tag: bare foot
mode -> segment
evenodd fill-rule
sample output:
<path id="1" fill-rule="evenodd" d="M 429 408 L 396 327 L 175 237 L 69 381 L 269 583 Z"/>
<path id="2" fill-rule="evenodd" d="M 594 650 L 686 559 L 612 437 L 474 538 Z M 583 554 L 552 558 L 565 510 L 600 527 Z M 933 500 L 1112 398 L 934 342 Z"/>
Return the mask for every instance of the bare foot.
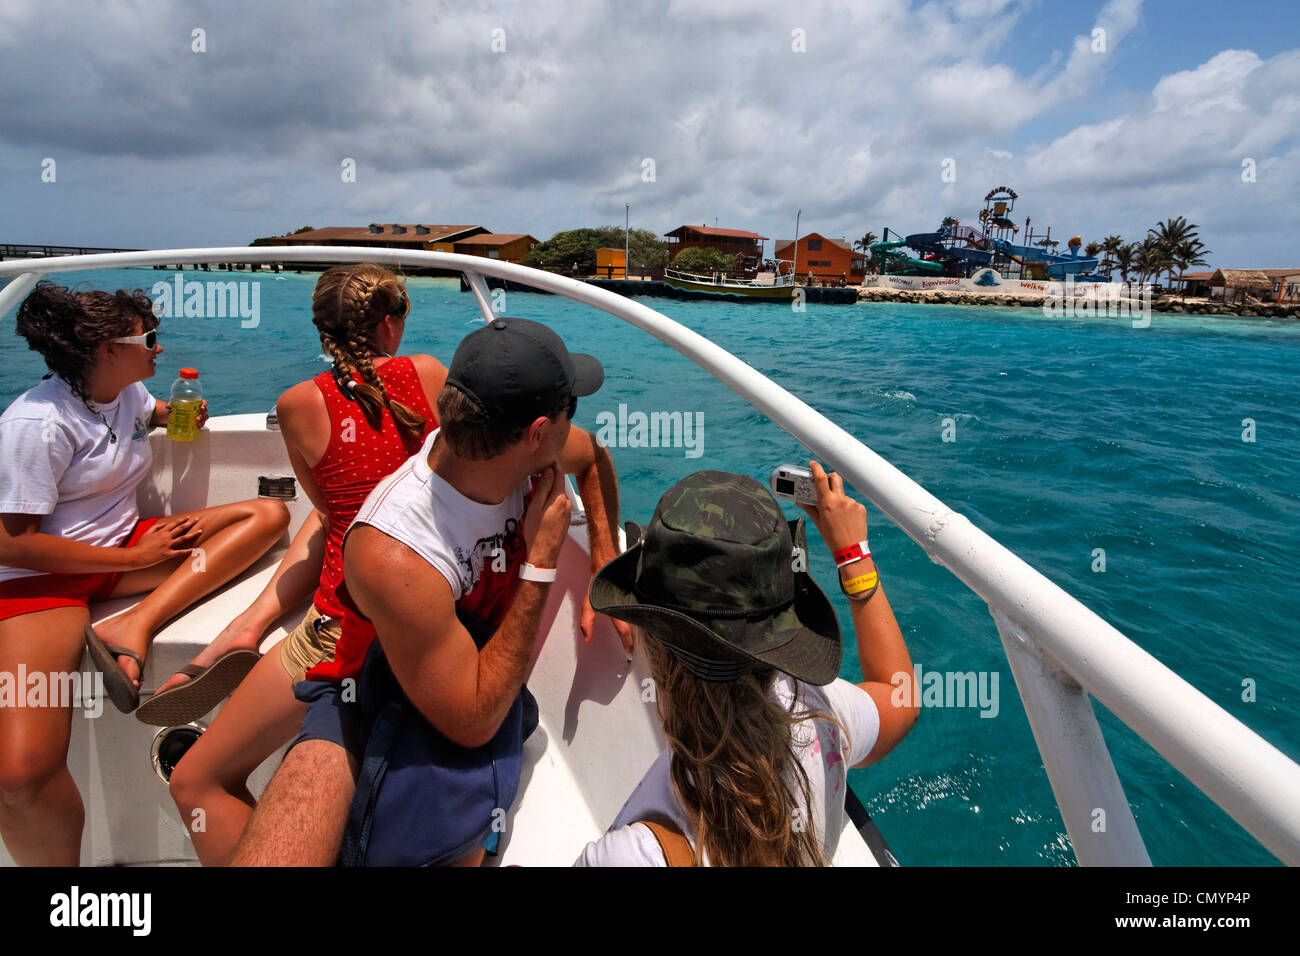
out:
<path id="1" fill-rule="evenodd" d="M 249 649 L 256 650 L 259 646 L 266 627 L 241 614 L 227 625 L 190 663 L 202 667 L 209 667 L 230 650 Z M 159 687 L 156 693 L 161 693 L 188 681 L 189 677 L 183 674 L 178 673 L 173 675 Z"/>
<path id="2" fill-rule="evenodd" d="M 139 654 L 143 661 L 152 635 L 135 623 L 135 617 L 128 611 L 94 625 L 95 633 L 105 645 L 116 645 L 128 648 Z M 124 672 L 138 687 L 141 679 L 140 669 L 132 658 L 125 656 L 117 656 L 117 662 Z"/>

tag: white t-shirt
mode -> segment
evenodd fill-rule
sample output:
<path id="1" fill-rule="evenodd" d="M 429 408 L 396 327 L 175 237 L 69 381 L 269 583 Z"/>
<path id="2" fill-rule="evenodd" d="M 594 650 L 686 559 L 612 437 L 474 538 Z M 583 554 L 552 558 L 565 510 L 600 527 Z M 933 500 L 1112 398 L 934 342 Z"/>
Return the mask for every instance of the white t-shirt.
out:
<path id="1" fill-rule="evenodd" d="M 134 383 L 123 390 L 113 402 L 97 406 L 118 438 L 113 442 L 103 419 L 89 411 L 61 377 L 54 375 L 18 397 L 0 416 L 0 513 L 34 514 L 43 516 L 38 531 L 102 547 L 117 546 L 129 536 L 139 518 L 135 494 L 137 484 L 148 475 L 152 460 L 148 431 L 156 402 L 141 382 Z M 0 566 L 0 582 L 44 572 Z"/>
<path id="2" fill-rule="evenodd" d="M 867 758 L 879 734 L 879 714 L 871 697 L 863 689 L 840 678 L 823 687 L 801 683 L 785 675 L 779 675 L 773 687 L 773 697 L 787 710 L 797 688 L 800 698 L 797 710 L 819 710 L 838 719 L 848 737 L 847 741 L 837 727 L 822 720 L 804 720 L 792 728 L 794 751 L 808 776 L 812 806 L 804 809 L 807 822 L 820 837 L 828 858 L 834 855 L 844 824 L 847 769 Z M 648 828 L 634 821 L 647 819 L 672 821 L 694 847 L 696 833 L 672 791 L 669 768 L 670 753 L 666 749 L 649 769 L 602 839 L 588 844 L 574 865 L 581 866 L 667 866 L 659 843 Z"/>
<path id="3" fill-rule="evenodd" d="M 471 500 L 429 468 L 428 457 L 439 431 L 430 432 L 421 450 L 375 487 L 360 509 L 351 527 L 365 523 L 408 545 L 447 579 L 458 609 L 470 611 L 486 622 L 494 622 L 508 610 L 510 595 L 526 550 L 523 534 L 523 519 L 532 479 L 527 477 L 498 504 L 487 504 Z"/>

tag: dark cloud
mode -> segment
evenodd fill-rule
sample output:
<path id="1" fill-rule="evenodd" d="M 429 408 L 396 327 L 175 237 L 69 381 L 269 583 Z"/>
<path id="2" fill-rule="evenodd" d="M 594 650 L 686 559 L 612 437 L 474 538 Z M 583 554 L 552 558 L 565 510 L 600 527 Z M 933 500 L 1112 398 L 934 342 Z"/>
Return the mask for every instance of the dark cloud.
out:
<path id="1" fill-rule="evenodd" d="M 462 221 L 545 236 L 558 229 L 617 219 L 628 201 L 639 224 L 660 230 L 704 220 L 787 235 L 795 208 L 804 209 L 803 227 L 834 235 L 929 228 L 944 214 L 973 216 L 987 187 L 1005 181 L 1016 184 L 1042 215 L 1062 215 L 1062 230 L 1117 232 L 1112 219 L 1151 215 L 1156 192 L 1167 205 L 1153 219 L 1205 207 L 1207 223 L 1240 199 L 1211 186 L 1220 165 L 1248 147 L 1274 178 L 1295 147 L 1295 115 L 1277 112 L 1295 86 L 1295 52 L 1248 71 L 1240 57 L 1199 73 L 1196 63 L 1109 117 L 1023 149 L 1008 147 L 1097 91 L 1111 62 L 1069 37 L 1028 77 L 998 62 L 1025 8 L 1009 0 L 785 6 L 746 0 L 623 4 L 427 3 L 157 3 L 83 7 L 9 0 L 0 14 L 0 77 L 5 109 L 0 131 L 1 197 L 22 240 L 184 245 L 247 239 L 292 228 L 382 220 Z M 1238 86 L 1229 126 L 1191 137 L 1160 108 L 1216 83 Z M 1140 0 L 1109 0 L 1095 15 L 1114 48 L 1139 20 Z M 45 155 L 59 159 L 59 185 L 33 190 Z M 357 183 L 343 183 L 338 173 L 344 157 L 357 161 Z M 957 183 L 939 178 L 945 158 L 956 161 Z M 208 52 L 193 53 L 191 31 L 202 28 Z M 655 182 L 641 179 L 646 159 L 654 161 Z"/>

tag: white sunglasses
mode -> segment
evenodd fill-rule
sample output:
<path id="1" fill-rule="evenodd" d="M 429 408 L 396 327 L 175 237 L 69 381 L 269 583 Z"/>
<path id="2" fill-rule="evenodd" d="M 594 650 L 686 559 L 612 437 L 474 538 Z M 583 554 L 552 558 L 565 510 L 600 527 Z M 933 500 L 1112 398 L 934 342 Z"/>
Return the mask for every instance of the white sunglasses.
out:
<path id="1" fill-rule="evenodd" d="M 110 341 L 117 344 L 140 344 L 151 350 L 156 346 L 157 340 L 157 330 L 151 330 L 140 335 L 116 338 Z"/>

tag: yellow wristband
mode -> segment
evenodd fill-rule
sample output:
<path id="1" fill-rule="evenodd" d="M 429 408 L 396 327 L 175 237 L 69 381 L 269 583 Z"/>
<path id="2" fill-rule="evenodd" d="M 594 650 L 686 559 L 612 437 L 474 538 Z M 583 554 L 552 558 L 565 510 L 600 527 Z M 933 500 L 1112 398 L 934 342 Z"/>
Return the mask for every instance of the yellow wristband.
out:
<path id="1" fill-rule="evenodd" d="M 878 573 L 873 571 L 861 576 L 842 582 L 842 586 L 845 592 L 850 595 L 858 594 L 871 589 L 878 585 Z"/>

